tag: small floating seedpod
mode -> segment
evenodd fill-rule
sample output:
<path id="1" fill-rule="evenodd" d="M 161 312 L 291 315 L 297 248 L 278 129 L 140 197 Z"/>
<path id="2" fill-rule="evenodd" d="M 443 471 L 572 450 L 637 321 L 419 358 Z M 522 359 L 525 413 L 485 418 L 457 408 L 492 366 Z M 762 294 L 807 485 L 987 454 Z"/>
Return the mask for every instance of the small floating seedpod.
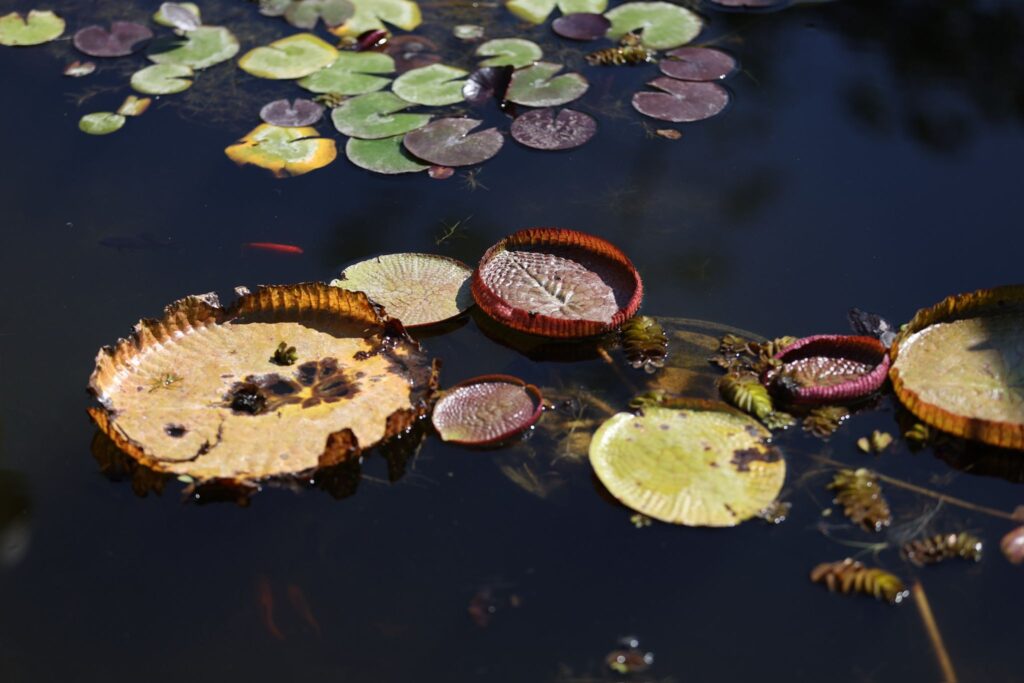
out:
<path id="1" fill-rule="evenodd" d="M 531 228 L 516 232 L 493 246 L 484 254 L 473 276 L 471 289 L 476 302 L 485 313 L 504 325 L 519 331 L 547 337 L 566 338 L 588 337 L 611 331 L 633 316 L 639 308 L 643 291 L 641 278 L 630 260 L 615 246 L 601 238 L 578 231 L 555 228 Z"/>
<path id="2" fill-rule="evenodd" d="M 432 423 L 443 441 L 474 446 L 495 445 L 526 430 L 536 422 L 543 410 L 543 400 L 540 390 L 518 378 L 506 375 L 485 375 L 466 380 L 448 389 L 436 403 L 432 415 Z"/>
<path id="3" fill-rule="evenodd" d="M 887 376 L 889 361 L 886 348 L 874 337 L 841 335 L 817 335 L 799 339 L 773 356 L 782 364 L 765 372 L 761 382 L 793 403 L 810 404 L 826 404 L 851 401 L 867 396 L 881 387 Z"/>

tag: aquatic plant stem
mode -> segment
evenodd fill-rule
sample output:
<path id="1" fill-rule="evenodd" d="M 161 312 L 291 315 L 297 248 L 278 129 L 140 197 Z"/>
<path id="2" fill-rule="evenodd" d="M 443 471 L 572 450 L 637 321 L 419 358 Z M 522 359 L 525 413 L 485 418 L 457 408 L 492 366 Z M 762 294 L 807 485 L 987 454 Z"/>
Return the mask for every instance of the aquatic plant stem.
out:
<path id="1" fill-rule="evenodd" d="M 623 373 L 621 368 L 603 347 L 598 347 L 597 351 L 600 356 L 612 369 L 619 378 L 630 391 L 634 395 L 640 392 L 639 391 L 633 382 Z"/>
<path id="2" fill-rule="evenodd" d="M 930 640 L 943 676 L 942 683 L 957 683 L 957 677 L 952 662 L 946 649 L 940 632 L 931 609 L 928 599 L 922 584 L 919 580 L 914 582 L 911 591 L 918 611 Z"/>

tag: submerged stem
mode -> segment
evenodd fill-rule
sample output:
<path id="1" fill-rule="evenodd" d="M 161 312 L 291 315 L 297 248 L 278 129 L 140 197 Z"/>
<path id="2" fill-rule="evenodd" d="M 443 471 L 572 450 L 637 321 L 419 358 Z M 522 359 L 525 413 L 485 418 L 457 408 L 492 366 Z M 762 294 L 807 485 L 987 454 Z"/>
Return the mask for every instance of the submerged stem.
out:
<path id="1" fill-rule="evenodd" d="M 932 611 L 921 581 L 915 581 L 912 587 L 912 592 L 916 606 L 923 622 L 943 676 L 942 683 L 957 683 L 957 677 L 952 662 L 943 642 L 942 637 Z"/>

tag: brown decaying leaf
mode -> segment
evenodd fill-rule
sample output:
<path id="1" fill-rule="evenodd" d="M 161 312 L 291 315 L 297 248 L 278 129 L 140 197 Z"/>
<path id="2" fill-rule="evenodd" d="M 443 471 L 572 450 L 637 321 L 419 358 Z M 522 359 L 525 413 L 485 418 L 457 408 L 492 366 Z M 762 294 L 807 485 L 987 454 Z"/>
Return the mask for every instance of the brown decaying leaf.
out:
<path id="1" fill-rule="evenodd" d="M 664 129 L 658 129 L 654 132 L 659 136 L 669 140 L 677 140 L 681 139 L 682 135 L 680 131 L 673 129 L 668 128 Z"/>
<path id="2" fill-rule="evenodd" d="M 842 469 L 837 472 L 828 488 L 837 492 L 834 502 L 843 506 L 847 517 L 867 530 L 877 532 L 891 523 L 891 513 L 887 502 L 883 496 L 880 484 L 875 473 L 864 468 L 854 470 Z"/>
<path id="3" fill-rule="evenodd" d="M 934 564 L 944 560 L 957 557 L 977 562 L 981 560 L 983 547 L 983 543 L 979 538 L 967 532 L 938 534 L 924 538 L 911 540 L 902 546 L 903 553 L 907 559 L 917 565 Z"/>
<path id="4" fill-rule="evenodd" d="M 878 568 L 868 568 L 863 563 L 849 558 L 842 561 L 818 564 L 810 573 L 811 582 L 824 584 L 830 591 L 836 591 L 846 594 L 857 592 L 885 600 L 891 604 L 898 604 L 910 595 L 902 581 L 894 574 Z"/>

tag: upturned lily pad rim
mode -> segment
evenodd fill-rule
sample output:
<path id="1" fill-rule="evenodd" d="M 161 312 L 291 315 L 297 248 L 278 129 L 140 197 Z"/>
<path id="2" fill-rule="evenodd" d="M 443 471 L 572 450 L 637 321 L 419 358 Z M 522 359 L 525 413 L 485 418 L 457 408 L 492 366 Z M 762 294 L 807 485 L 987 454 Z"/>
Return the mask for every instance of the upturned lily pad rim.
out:
<path id="1" fill-rule="evenodd" d="M 1024 450 L 1024 424 L 987 420 L 959 415 L 927 402 L 907 386 L 896 365 L 902 347 L 909 337 L 937 323 L 947 323 L 970 318 L 1024 311 L 1024 283 L 977 290 L 973 292 L 949 296 L 933 306 L 919 310 L 903 328 L 889 349 L 889 355 L 892 364 L 889 375 L 896 396 L 918 419 L 947 433 L 1000 447 Z"/>
<path id="2" fill-rule="evenodd" d="M 473 274 L 471 290 L 479 308 L 493 319 L 515 330 L 544 337 L 567 338 L 591 337 L 611 331 L 636 314 L 643 297 L 643 285 L 639 273 L 628 257 L 617 246 L 602 238 L 575 230 L 553 227 L 537 227 L 520 230 L 504 238 L 485 252 Z M 619 309 L 609 321 L 559 319 L 539 313 L 531 316 L 529 311 L 513 307 L 484 282 L 481 272 L 484 266 L 498 254 L 511 248 L 522 246 L 541 247 L 545 246 L 574 247 L 588 255 L 604 259 L 627 274 L 634 286 L 626 305 Z"/>
<path id="3" fill-rule="evenodd" d="M 801 387 L 787 395 L 793 403 L 824 404 L 847 402 L 863 398 L 878 390 L 884 383 L 890 367 L 890 360 L 885 347 L 877 338 L 867 336 L 821 334 L 802 338 L 779 351 L 773 358 L 786 362 L 817 356 L 848 358 L 873 365 L 873 370 L 857 379 L 830 386 L 815 386 Z"/>
<path id="4" fill-rule="evenodd" d="M 535 403 L 535 411 L 524 421 L 515 427 L 493 438 L 480 441 L 445 439 L 441 437 L 446 443 L 469 446 L 484 447 L 499 445 L 516 436 L 533 426 L 544 412 L 544 402 L 542 392 L 538 387 L 512 375 L 502 374 L 486 374 L 464 380 L 440 391 L 435 403 L 435 407 L 455 390 L 479 384 L 496 383 L 504 383 L 523 388 Z M 435 424 L 434 429 L 441 436 Z"/>

